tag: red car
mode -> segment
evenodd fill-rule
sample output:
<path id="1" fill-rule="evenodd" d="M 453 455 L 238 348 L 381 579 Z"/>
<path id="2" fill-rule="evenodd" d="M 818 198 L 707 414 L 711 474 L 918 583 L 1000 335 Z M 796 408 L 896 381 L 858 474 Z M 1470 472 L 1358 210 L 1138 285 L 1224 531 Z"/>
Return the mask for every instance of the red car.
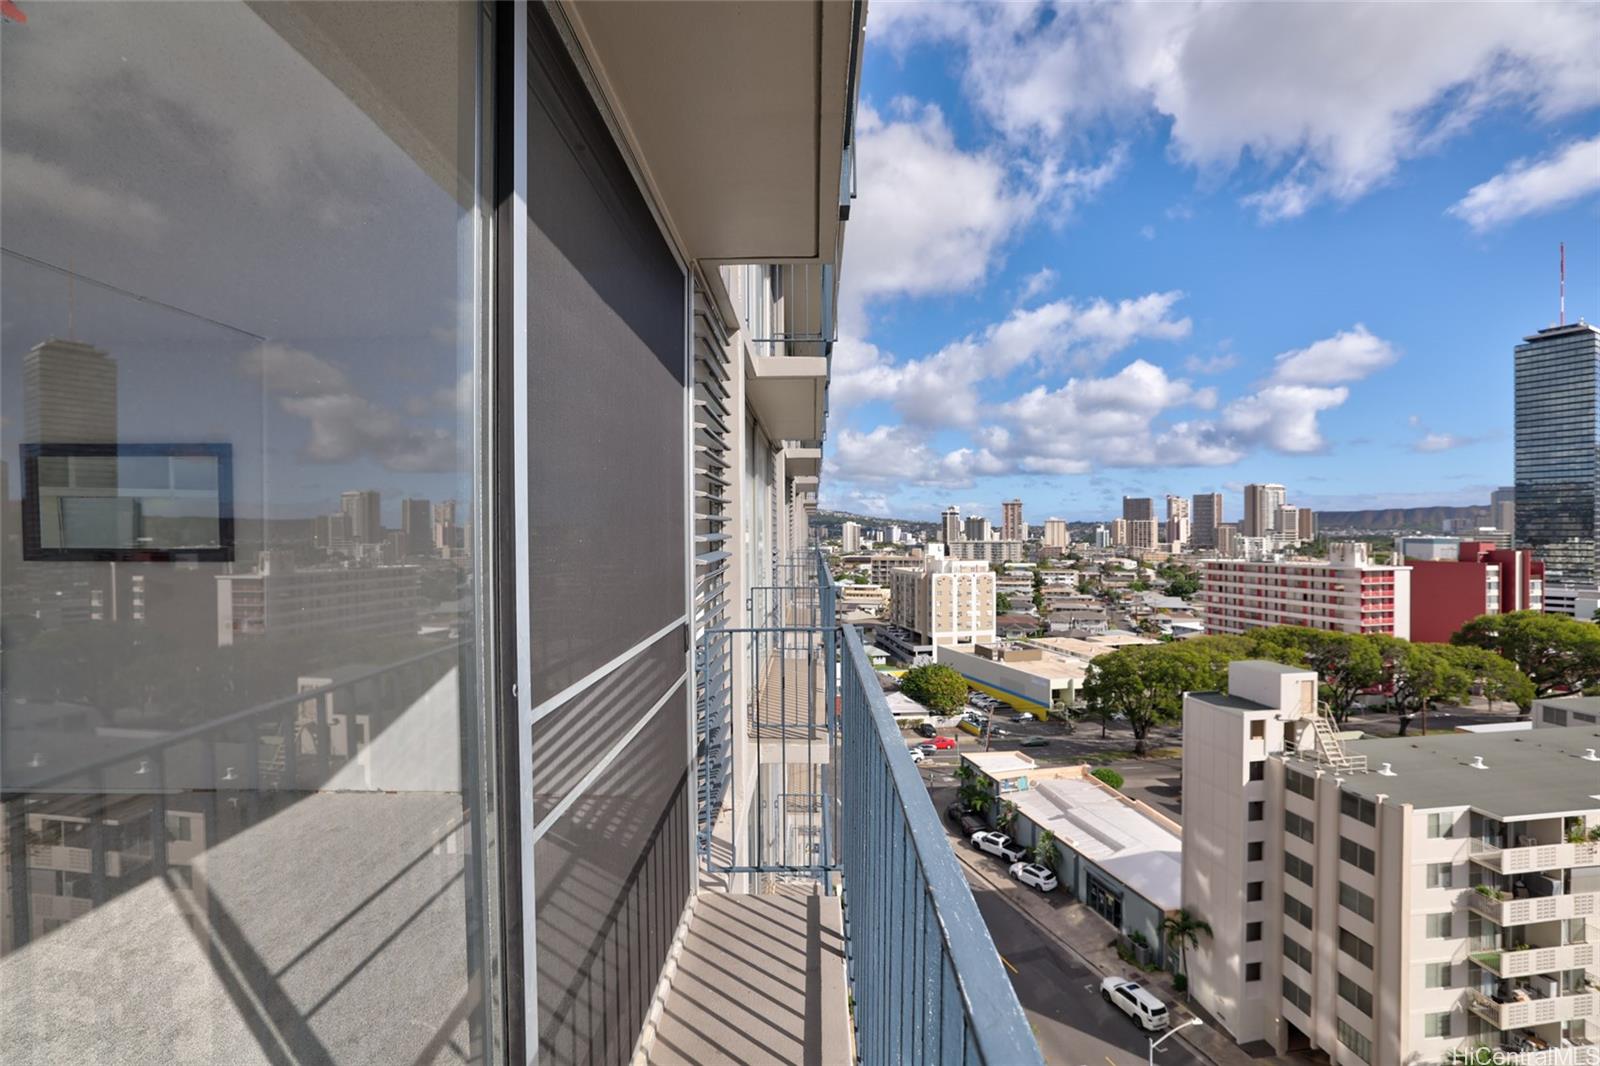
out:
<path id="1" fill-rule="evenodd" d="M 956 749 L 957 744 L 954 738 L 946 736 L 939 736 L 923 742 L 918 747 L 927 752 Z"/>

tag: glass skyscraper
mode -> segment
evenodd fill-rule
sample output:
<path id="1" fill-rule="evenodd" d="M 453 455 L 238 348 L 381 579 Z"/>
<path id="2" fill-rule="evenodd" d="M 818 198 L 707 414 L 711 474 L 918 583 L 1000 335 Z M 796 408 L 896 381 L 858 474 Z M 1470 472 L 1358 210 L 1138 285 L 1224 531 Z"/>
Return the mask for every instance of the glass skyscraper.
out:
<path id="1" fill-rule="evenodd" d="M 1600 393 L 1600 329 L 1583 322 L 1544 329 L 1527 337 L 1515 350 L 1515 543 L 1529 546 L 1546 565 L 1550 584 L 1592 586 L 1600 574 L 1596 534 L 1600 524 Z"/>

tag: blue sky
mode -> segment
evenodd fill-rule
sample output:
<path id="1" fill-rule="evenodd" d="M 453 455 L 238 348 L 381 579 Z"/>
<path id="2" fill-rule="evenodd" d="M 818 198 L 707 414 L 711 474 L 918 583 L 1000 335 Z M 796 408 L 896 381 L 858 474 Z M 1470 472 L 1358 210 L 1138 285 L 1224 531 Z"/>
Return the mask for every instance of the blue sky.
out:
<path id="1" fill-rule="evenodd" d="M 836 348 L 823 505 L 925 519 L 952 502 L 998 519 L 1000 499 L 1021 496 L 1029 520 L 1111 518 L 1122 496 L 1226 491 L 1230 518 L 1239 515 L 1238 486 L 1255 480 L 1286 483 L 1292 502 L 1323 508 L 1481 502 L 1512 474 L 1511 346 L 1557 318 L 1557 242 L 1567 242 L 1567 316 L 1600 319 L 1600 9 L 1592 5 L 1156 5 L 1071 8 L 878 3 L 870 8 L 859 136 L 859 192 L 846 240 L 840 343 Z"/>

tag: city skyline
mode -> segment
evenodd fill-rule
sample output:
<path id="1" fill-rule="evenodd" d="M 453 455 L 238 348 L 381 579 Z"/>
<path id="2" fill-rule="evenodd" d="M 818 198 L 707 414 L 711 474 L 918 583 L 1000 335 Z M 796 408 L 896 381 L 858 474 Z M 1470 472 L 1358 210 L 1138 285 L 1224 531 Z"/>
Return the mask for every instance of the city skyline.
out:
<path id="1" fill-rule="evenodd" d="M 1087 520 L 1115 514 L 1117 497 L 1225 491 L 1236 515 L 1238 485 L 1272 481 L 1298 486 L 1299 502 L 1320 510 L 1477 503 L 1512 478 L 1512 346 L 1557 319 L 1558 243 L 1566 241 L 1566 321 L 1599 318 L 1600 87 L 1588 75 L 1600 30 L 1579 8 L 1544 8 L 1526 23 L 1512 8 L 1473 8 L 1473 18 L 1445 20 L 1418 10 L 1304 5 L 1251 21 L 1226 5 L 1179 17 L 1175 8 L 896 7 L 875 9 L 863 77 L 859 223 L 846 253 L 822 507 L 905 517 L 934 516 L 942 505 L 1022 497 L 1033 514 Z M 1289 39 L 1337 52 L 1365 41 L 1408 72 L 1397 84 L 1344 83 L 1337 63 L 1284 64 Z M 1267 76 L 1283 89 L 1281 114 L 1236 88 Z M 1520 72 L 1515 94 L 1495 75 L 1500 61 Z"/>

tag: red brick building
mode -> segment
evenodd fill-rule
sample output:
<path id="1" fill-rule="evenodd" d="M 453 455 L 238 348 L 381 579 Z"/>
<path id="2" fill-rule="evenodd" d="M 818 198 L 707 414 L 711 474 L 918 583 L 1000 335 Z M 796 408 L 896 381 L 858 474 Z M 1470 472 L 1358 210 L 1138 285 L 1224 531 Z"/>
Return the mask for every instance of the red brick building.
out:
<path id="1" fill-rule="evenodd" d="M 1406 560 L 1411 569 L 1411 641 L 1445 643 L 1462 625 L 1479 615 L 1543 609 L 1544 564 L 1534 559 L 1530 550 L 1499 549 L 1489 542 L 1465 541 L 1460 544 L 1456 561 Z"/>

